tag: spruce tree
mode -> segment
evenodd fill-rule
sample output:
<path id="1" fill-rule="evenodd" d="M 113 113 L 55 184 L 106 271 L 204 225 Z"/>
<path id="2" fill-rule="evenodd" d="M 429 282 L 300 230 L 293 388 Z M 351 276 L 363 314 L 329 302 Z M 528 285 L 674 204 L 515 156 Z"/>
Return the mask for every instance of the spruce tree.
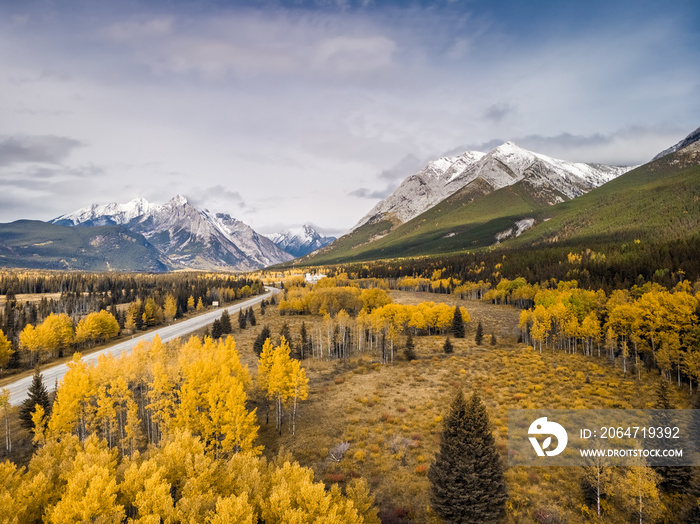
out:
<path id="1" fill-rule="evenodd" d="M 453 317 L 452 328 L 452 332 L 455 338 L 465 338 L 465 332 L 463 319 L 460 308 L 460 307 L 456 305 Z"/>
<path id="2" fill-rule="evenodd" d="M 243 313 L 243 310 L 239 310 L 238 320 L 239 328 L 242 330 L 246 328 L 247 324 L 247 315 Z"/>
<path id="3" fill-rule="evenodd" d="M 270 328 L 266 325 L 265 325 L 254 341 L 253 348 L 256 355 L 259 356 L 262 352 L 263 347 L 266 340 L 271 337 Z"/>
<path id="4" fill-rule="evenodd" d="M 445 420 L 439 451 L 428 472 L 428 476 L 431 486 L 431 507 L 444 521 L 452 523 L 491 523 L 501 521 L 505 514 L 505 504 L 507 495 L 502 462 L 497 450 L 486 409 L 480 398 L 475 393 L 466 401 L 461 389 L 452 403 L 449 414 Z"/>
<path id="5" fill-rule="evenodd" d="M 232 326 L 229 314 L 227 310 L 224 310 L 220 318 L 221 329 L 223 334 L 230 334 L 232 331 Z"/>
<path id="6" fill-rule="evenodd" d="M 415 360 L 417 357 L 415 350 L 415 344 L 411 332 L 409 331 L 406 341 L 404 351 L 405 356 L 408 361 Z"/>
<path id="7" fill-rule="evenodd" d="M 448 336 L 443 346 L 443 349 L 445 353 L 452 353 L 454 349 L 449 337 Z"/>
<path id="8" fill-rule="evenodd" d="M 300 329 L 300 335 L 299 354 L 300 360 L 304 358 L 305 353 L 307 353 L 309 349 L 309 344 L 308 335 L 306 327 L 305 322 L 302 322 Z"/>
<path id="9" fill-rule="evenodd" d="M 34 373 L 32 382 L 28 390 L 28 397 L 23 403 L 19 411 L 19 416 L 21 421 L 21 425 L 28 430 L 32 430 L 34 426 L 31 415 L 35 412 L 35 408 L 38 403 L 45 411 L 47 421 L 51 411 L 52 404 L 49 397 L 48 391 L 43 384 L 43 376 L 37 367 Z"/>
<path id="10" fill-rule="evenodd" d="M 494 346 L 497 345 L 497 339 L 495 335 L 492 332 L 490 340 L 490 345 Z"/>
<path id="11" fill-rule="evenodd" d="M 213 339 L 220 339 L 223 334 L 223 329 L 221 323 L 219 319 L 215 319 L 213 323 L 211 329 L 211 335 Z"/>
<path id="12" fill-rule="evenodd" d="M 475 342 L 477 345 L 481 345 L 483 340 L 483 326 L 481 322 L 482 321 L 479 321 L 477 327 L 475 337 Z"/>
<path id="13" fill-rule="evenodd" d="M 284 336 L 288 343 L 291 341 L 291 337 L 289 325 L 285 322 L 280 330 L 280 339 Z"/>
<path id="14" fill-rule="evenodd" d="M 665 492 L 669 493 L 684 494 L 689 492 L 693 486 L 694 468 L 686 466 L 658 466 L 653 469 L 661 476 L 659 487 Z M 671 399 L 669 387 L 670 385 L 662 374 L 657 384 L 655 409 L 660 410 L 671 410 L 676 408 Z M 654 425 L 663 427 L 671 425 L 666 413 L 662 412 L 656 412 L 652 419 L 654 421 Z"/>
<path id="15" fill-rule="evenodd" d="M 248 311 L 248 321 L 251 326 L 256 326 L 257 321 L 252 307 L 250 307 Z"/>

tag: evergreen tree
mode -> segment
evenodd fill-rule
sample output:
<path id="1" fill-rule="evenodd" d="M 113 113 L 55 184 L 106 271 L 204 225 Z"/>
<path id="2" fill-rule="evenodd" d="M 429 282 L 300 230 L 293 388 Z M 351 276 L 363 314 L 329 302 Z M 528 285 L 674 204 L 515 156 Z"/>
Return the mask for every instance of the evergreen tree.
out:
<path id="1" fill-rule="evenodd" d="M 300 339 L 299 350 L 300 348 L 299 355 L 300 359 L 303 359 L 305 354 L 309 351 L 309 343 L 307 329 L 305 324 L 302 320 L 302 324 L 300 330 Z"/>
<path id="2" fill-rule="evenodd" d="M 452 332 L 455 338 L 465 338 L 465 332 L 463 319 L 459 305 L 455 307 L 452 325 Z"/>
<path id="3" fill-rule="evenodd" d="M 660 480 L 659 487 L 665 492 L 670 493 L 683 494 L 688 493 L 693 487 L 694 468 L 686 466 L 661 466 L 653 468 L 655 472 L 660 475 Z M 655 408 L 659 410 L 671 410 L 676 408 L 670 397 L 669 384 L 663 375 L 659 379 L 656 392 L 657 397 L 656 401 Z M 655 425 L 670 425 L 669 417 L 663 412 L 657 412 L 652 419 Z"/>
<path id="4" fill-rule="evenodd" d="M 440 445 L 440 450 L 428 472 L 428 476 L 431 486 L 431 504 L 436 513 L 448 523 L 487 523 L 498 522 L 504 518 L 507 495 L 501 459 L 498 453 L 485 406 L 479 397 L 475 394 L 467 401 L 460 389 L 452 403 L 449 414 L 445 420 Z"/>
<path id="5" fill-rule="evenodd" d="M 50 415 L 52 406 L 47 389 L 43 384 L 43 376 L 37 367 L 34 373 L 32 382 L 28 390 L 28 398 L 22 404 L 19 411 L 19 416 L 23 427 L 29 430 L 33 429 L 34 425 L 32 418 L 36 405 L 40 405 L 44 410 L 47 420 Z"/>
<path id="6" fill-rule="evenodd" d="M 220 339 L 223 334 L 223 328 L 221 323 L 219 319 L 215 319 L 213 323 L 211 329 L 211 335 L 213 339 Z"/>
<path id="7" fill-rule="evenodd" d="M 405 356 L 408 361 L 415 360 L 417 357 L 415 350 L 415 344 L 411 332 L 409 331 L 406 341 L 404 351 Z"/>
<path id="8" fill-rule="evenodd" d="M 276 302 L 275 295 L 272 295 L 269 301 L 269 304 L 272 305 L 276 305 Z"/>
<path id="9" fill-rule="evenodd" d="M 490 340 L 490 344 L 491 346 L 495 346 L 497 343 L 497 339 L 495 335 L 492 332 Z"/>
<path id="10" fill-rule="evenodd" d="M 231 323 L 230 316 L 227 310 L 224 310 L 220 318 L 221 329 L 223 334 L 230 334 L 232 331 L 232 327 Z"/>
<path id="11" fill-rule="evenodd" d="M 243 309 L 239 311 L 238 320 L 239 328 L 242 330 L 246 328 L 247 324 L 247 315 L 243 313 Z"/>
<path id="12" fill-rule="evenodd" d="M 477 345 L 481 345 L 483 340 L 483 326 L 481 322 L 480 320 L 477 326 L 475 337 L 475 342 Z"/>
<path id="13" fill-rule="evenodd" d="M 270 328 L 266 325 L 265 325 L 254 341 L 253 348 L 256 355 L 259 356 L 262 352 L 265 341 L 269 338 L 271 338 Z"/>
<path id="14" fill-rule="evenodd" d="M 675 409 L 671 402 L 669 394 L 669 383 L 662 374 L 659 380 L 657 385 L 656 392 L 656 400 L 655 409 L 659 409 L 664 410 Z"/>
<path id="15" fill-rule="evenodd" d="M 454 349 L 449 337 L 448 336 L 443 346 L 443 349 L 445 353 L 452 353 Z"/>
<path id="16" fill-rule="evenodd" d="M 260 311 L 260 315 L 263 316 L 265 315 L 266 304 L 264 300 L 261 303 Z"/>
<path id="17" fill-rule="evenodd" d="M 283 337 L 289 342 L 291 341 L 290 329 L 288 324 L 285 322 L 282 327 L 280 331 L 280 340 L 282 336 Z"/>
<path id="18" fill-rule="evenodd" d="M 250 307 L 248 311 L 248 321 L 251 326 L 256 326 L 257 321 L 252 307 Z"/>

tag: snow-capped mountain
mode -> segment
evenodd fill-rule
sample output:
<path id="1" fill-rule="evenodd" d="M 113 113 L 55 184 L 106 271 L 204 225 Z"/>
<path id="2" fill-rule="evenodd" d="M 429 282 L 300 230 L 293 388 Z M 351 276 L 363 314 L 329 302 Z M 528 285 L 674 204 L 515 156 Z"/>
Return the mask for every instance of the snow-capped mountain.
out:
<path id="1" fill-rule="evenodd" d="M 140 197 L 125 204 L 112 203 L 105 205 L 93 205 L 59 217 L 50 222 L 61 225 L 86 226 L 120 224 L 137 233 L 141 234 L 166 257 L 174 267 L 185 267 L 195 269 L 222 269 L 251 270 L 290 260 L 292 256 L 278 248 L 267 238 L 258 234 L 246 224 L 227 215 L 206 210 L 201 211 L 189 204 L 185 198 L 179 195 L 164 204 L 153 204 Z"/>
<path id="2" fill-rule="evenodd" d="M 680 150 L 696 142 L 700 141 L 700 127 L 698 128 L 676 144 L 656 155 L 652 160 L 656 160 L 662 157 Z"/>
<path id="3" fill-rule="evenodd" d="M 380 202 L 354 226 L 353 230 L 365 224 L 377 222 L 386 218 L 402 223 L 414 218 L 444 199 L 471 184 L 484 194 L 516 183 L 523 180 L 538 190 L 541 201 L 552 204 L 579 196 L 628 171 L 632 168 L 597 164 L 572 163 L 525 150 L 511 142 L 507 142 L 486 153 L 468 151 L 457 157 L 444 157 L 430 163 L 422 170 L 404 180 L 391 196 Z"/>
<path id="4" fill-rule="evenodd" d="M 352 229 L 352 231 L 365 224 L 377 222 L 389 216 L 402 223 L 420 214 L 450 195 L 453 191 L 450 183 L 464 171 L 483 157 L 484 153 L 469 151 L 457 157 L 444 157 L 431 162 L 420 171 L 406 178 L 390 196 L 376 204 Z"/>
<path id="5" fill-rule="evenodd" d="M 311 224 L 304 224 L 302 227 L 290 229 L 284 232 L 272 234 L 267 236 L 276 246 L 296 258 L 306 255 L 333 242 L 337 238 L 330 236 L 322 236 Z"/>

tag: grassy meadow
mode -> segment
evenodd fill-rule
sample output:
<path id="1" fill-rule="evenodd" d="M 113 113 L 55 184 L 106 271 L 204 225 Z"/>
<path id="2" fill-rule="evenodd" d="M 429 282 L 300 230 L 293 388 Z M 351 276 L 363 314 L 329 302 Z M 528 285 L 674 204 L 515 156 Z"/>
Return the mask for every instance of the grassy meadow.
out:
<path id="1" fill-rule="evenodd" d="M 488 408 L 496 441 L 505 462 L 507 455 L 508 409 L 649 408 L 654 406 L 656 380 L 642 371 L 642 381 L 601 359 L 548 351 L 541 354 L 518 342 L 518 309 L 475 301 L 464 301 L 452 295 L 391 291 L 394 302 L 415 304 L 425 300 L 465 305 L 471 316 L 465 339 L 453 339 L 454 354 L 443 353 L 444 336 L 414 337 L 418 359 L 408 362 L 400 349 L 393 365 L 381 364 L 376 354 L 335 361 L 303 360 L 310 383 L 309 399 L 300 403 L 294 437 L 291 433 L 291 417 L 285 418 L 281 437 L 276 432 L 273 413 L 266 424 L 266 403 L 258 399 L 255 405 L 260 423 L 260 443 L 265 446 L 265 454 L 272 456 L 282 449 L 290 452 L 304 466 L 312 467 L 318 479 L 343 486 L 353 477 L 363 477 L 369 481 L 382 522 L 437 522 L 429 510 L 429 482 L 425 474 L 438 448 L 443 418 L 457 389 L 480 394 Z M 580 486 L 581 468 L 541 467 L 505 468 L 509 492 L 508 522 L 626 522 L 626 517 L 611 510 L 602 521 L 593 516 Z M 309 330 L 323 319 L 317 316 L 280 316 L 275 307 L 268 307 L 263 317 L 256 308 L 257 325 L 233 334 L 242 359 L 254 373 L 256 360 L 252 348 L 253 339 L 265 323 L 269 326 L 275 338 L 286 321 L 295 343 L 303 320 Z M 484 343 L 479 347 L 474 342 L 475 325 L 480 319 L 484 327 Z M 679 407 L 688 407 L 687 394 L 673 388 L 674 402 Z M 344 442 L 350 445 L 339 460 L 330 457 Z M 490 345 L 491 333 L 496 335 L 496 345 Z"/>

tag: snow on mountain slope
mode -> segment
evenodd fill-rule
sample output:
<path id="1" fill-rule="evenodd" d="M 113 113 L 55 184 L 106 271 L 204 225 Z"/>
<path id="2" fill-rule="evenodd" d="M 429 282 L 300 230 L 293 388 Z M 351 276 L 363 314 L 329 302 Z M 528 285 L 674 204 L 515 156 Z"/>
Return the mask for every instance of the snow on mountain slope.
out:
<path id="1" fill-rule="evenodd" d="M 336 238 L 321 235 L 311 224 L 304 224 L 302 227 L 290 229 L 284 232 L 272 234 L 267 236 L 277 247 L 297 258 L 308 254 L 333 242 Z"/>
<path id="2" fill-rule="evenodd" d="M 676 144 L 656 155 L 652 160 L 656 160 L 662 157 L 675 152 L 684 148 L 700 140 L 700 127 L 698 128 Z"/>
<path id="3" fill-rule="evenodd" d="M 381 201 L 352 228 L 352 231 L 365 224 L 377 222 L 390 215 L 402 222 L 405 222 L 425 211 L 448 196 L 453 192 L 447 187 L 450 182 L 471 166 L 482 157 L 484 153 L 469 151 L 457 157 L 444 157 L 431 162 L 422 170 L 404 180 L 394 192 L 387 198 Z"/>
<path id="4" fill-rule="evenodd" d="M 294 257 L 276 247 L 270 240 L 256 233 L 252 228 L 228 215 L 211 213 L 207 210 L 201 211 L 190 205 L 184 197 L 179 195 L 164 204 L 152 204 L 143 199 L 136 199 L 124 204 L 113 203 L 101 206 L 95 204 L 52 220 L 55 224 L 78 226 L 87 226 L 111 224 L 122 224 L 131 230 L 141 234 L 171 261 L 174 267 L 185 267 L 195 269 L 225 269 L 250 270 L 289 260 Z"/>
<path id="5" fill-rule="evenodd" d="M 572 163 L 528 151 L 511 142 L 507 142 L 486 153 L 469 151 L 457 157 L 445 157 L 432 162 L 421 171 L 408 177 L 389 197 L 379 203 L 354 226 L 353 230 L 363 225 L 377 222 L 390 217 L 403 223 L 419 215 L 439 202 L 475 181 L 479 180 L 496 190 L 524 180 L 542 193 L 542 200 L 551 204 L 579 196 L 628 171 L 630 167 L 609 166 L 596 164 Z"/>

